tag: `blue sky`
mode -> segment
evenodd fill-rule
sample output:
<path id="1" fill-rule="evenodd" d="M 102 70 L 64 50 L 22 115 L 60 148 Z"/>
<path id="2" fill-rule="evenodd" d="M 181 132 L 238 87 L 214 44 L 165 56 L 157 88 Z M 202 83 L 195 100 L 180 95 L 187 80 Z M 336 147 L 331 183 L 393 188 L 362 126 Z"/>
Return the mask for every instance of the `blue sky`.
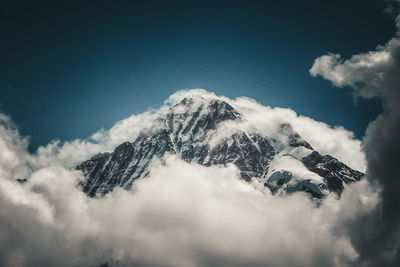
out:
<path id="1" fill-rule="evenodd" d="M 383 11 L 387 4 L 382 0 L 338 0 L 334 1 L 104 1 L 40 3 L 1 1 L 0 9 L 0 111 L 10 115 L 23 134 L 31 137 L 31 150 L 54 139 L 68 140 L 86 137 L 102 127 L 108 128 L 117 121 L 133 114 L 157 107 L 171 94 L 180 89 L 193 88 L 203 88 L 228 97 L 248 96 L 266 105 L 292 108 L 299 113 L 333 125 L 342 125 L 361 138 L 367 125 L 381 112 L 379 100 L 358 100 L 356 104 L 348 90 L 335 88 L 329 82 L 319 78 L 312 78 L 308 71 L 317 57 L 330 52 L 338 53 L 346 57 L 359 52 L 373 50 L 377 44 L 384 44 L 395 32 L 393 16 Z"/>

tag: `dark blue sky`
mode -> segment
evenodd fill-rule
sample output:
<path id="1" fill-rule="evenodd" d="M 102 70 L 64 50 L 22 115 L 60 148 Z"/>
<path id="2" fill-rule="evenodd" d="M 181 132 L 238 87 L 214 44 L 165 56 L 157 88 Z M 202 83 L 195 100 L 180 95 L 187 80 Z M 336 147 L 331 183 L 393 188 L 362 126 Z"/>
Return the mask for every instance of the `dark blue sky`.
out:
<path id="1" fill-rule="evenodd" d="M 341 125 L 355 132 L 358 137 L 362 137 L 368 122 L 374 119 L 381 110 L 379 101 L 360 100 L 356 105 L 347 90 L 334 88 L 329 82 L 311 77 L 308 72 L 315 58 L 329 52 L 339 53 L 345 56 L 374 49 L 376 45 L 385 43 L 395 32 L 393 17 L 383 12 L 386 3 L 382 0 L 346 0 L 318 1 L 90 1 L 86 3 L 70 1 L 54 1 L 47 3 L 12 1 L 0 1 L 0 111 L 9 114 L 21 130 L 22 134 L 31 136 L 32 149 L 53 139 L 69 140 L 86 137 L 102 127 L 108 128 L 118 120 L 160 105 L 168 96 L 177 90 L 188 88 L 204 88 L 219 94 L 233 97 L 245 95 L 267 105 L 292 108 L 299 113 L 333 125 Z"/>

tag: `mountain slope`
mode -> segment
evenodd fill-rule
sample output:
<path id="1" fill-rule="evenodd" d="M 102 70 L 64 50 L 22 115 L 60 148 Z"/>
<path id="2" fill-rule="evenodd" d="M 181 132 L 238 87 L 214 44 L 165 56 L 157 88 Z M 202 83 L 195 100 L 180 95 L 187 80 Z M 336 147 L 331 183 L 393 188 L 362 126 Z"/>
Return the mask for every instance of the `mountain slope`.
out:
<path id="1" fill-rule="evenodd" d="M 264 183 L 274 193 L 291 193 L 297 191 L 304 191 L 319 199 L 330 192 L 342 193 L 343 184 L 358 181 L 363 174 L 350 168 L 331 156 L 327 155 L 323 156 L 316 151 L 287 123 L 281 124 L 278 134 L 278 138 L 271 138 L 258 131 L 247 131 L 240 129 L 232 131 L 227 131 L 221 126 L 225 123 L 243 121 L 247 119 L 227 102 L 218 98 L 205 98 L 197 97 L 186 97 L 158 117 L 152 129 L 145 130 L 132 142 L 126 142 L 120 145 L 111 153 L 101 153 L 80 164 L 77 169 L 82 171 L 87 179 L 82 183 L 84 192 L 91 196 L 98 194 L 104 194 L 116 187 L 131 189 L 135 180 L 146 176 L 149 172 L 148 167 L 154 158 L 162 159 L 166 153 L 175 154 L 180 158 L 188 162 L 200 164 L 205 166 L 234 164 L 239 170 L 243 179 L 248 180 L 254 177 Z"/>

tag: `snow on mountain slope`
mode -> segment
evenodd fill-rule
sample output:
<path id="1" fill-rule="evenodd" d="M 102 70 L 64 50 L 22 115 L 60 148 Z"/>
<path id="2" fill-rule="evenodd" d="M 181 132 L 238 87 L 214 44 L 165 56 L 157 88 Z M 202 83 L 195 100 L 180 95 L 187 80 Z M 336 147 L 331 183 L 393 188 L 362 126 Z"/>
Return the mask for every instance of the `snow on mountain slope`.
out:
<path id="1" fill-rule="evenodd" d="M 199 95 L 186 96 L 161 114 L 154 122 L 154 127 L 143 131 L 133 142 L 125 142 L 120 145 L 111 153 L 101 153 L 80 164 L 77 169 L 82 171 L 87 179 L 82 183 L 84 192 L 91 196 L 98 194 L 105 194 L 117 187 L 131 189 L 136 179 L 145 177 L 148 173 L 148 167 L 154 158 L 162 159 L 166 153 L 177 154 L 180 159 L 205 166 L 234 164 L 240 171 L 241 177 L 247 181 L 254 177 L 265 184 L 274 193 L 292 193 L 298 191 L 308 192 L 312 197 L 321 198 L 331 192 L 341 193 L 343 189 L 343 184 L 358 181 L 363 174 L 350 168 L 330 155 L 322 156 L 287 123 L 281 123 L 273 136 L 269 136 L 254 128 L 239 126 L 246 123 L 246 117 L 237 110 L 225 99 L 210 95 L 206 97 Z M 237 125 L 228 129 L 226 125 Z"/>

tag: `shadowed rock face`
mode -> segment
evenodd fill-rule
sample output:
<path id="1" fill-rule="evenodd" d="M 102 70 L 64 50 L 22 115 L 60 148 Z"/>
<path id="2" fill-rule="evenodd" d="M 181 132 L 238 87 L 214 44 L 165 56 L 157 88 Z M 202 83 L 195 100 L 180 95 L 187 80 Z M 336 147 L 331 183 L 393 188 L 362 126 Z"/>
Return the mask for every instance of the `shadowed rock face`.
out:
<path id="1" fill-rule="evenodd" d="M 330 190 L 340 194 L 343 189 L 343 181 L 347 184 L 352 182 L 359 181 L 364 174 L 352 169 L 339 161 L 335 158 L 329 155 L 322 155 L 315 151 L 310 154 L 302 159 L 303 164 L 311 171 L 316 173 L 325 179 L 328 187 Z"/>
<path id="2" fill-rule="evenodd" d="M 245 133 L 237 133 L 223 140 L 211 150 L 205 161 L 199 163 L 207 166 L 214 165 L 225 165 L 232 162 L 241 172 L 241 177 L 248 181 L 253 177 L 257 177 L 259 178 L 263 177 L 267 174 L 270 161 L 271 161 L 275 153 L 274 148 L 273 148 L 269 139 L 258 134 L 252 134 L 248 135 Z"/>
<path id="3" fill-rule="evenodd" d="M 300 179 L 288 171 L 282 171 L 270 173 L 270 163 L 279 152 L 274 147 L 275 140 L 256 132 L 236 131 L 232 134 L 220 139 L 217 143 L 212 145 L 206 140 L 218 130 L 217 126 L 222 122 L 243 119 L 241 114 L 226 102 L 219 99 L 207 100 L 203 99 L 185 98 L 158 118 L 157 122 L 162 125 L 155 130 L 144 132 L 134 141 L 122 143 L 111 153 L 101 153 L 80 164 L 77 169 L 82 171 L 87 179 L 82 183 L 83 191 L 90 196 L 103 195 L 117 187 L 121 187 L 129 190 L 137 179 L 145 177 L 149 172 L 148 167 L 154 158 L 162 159 L 166 153 L 175 154 L 180 158 L 188 162 L 200 164 L 205 166 L 234 164 L 240 171 L 242 178 L 248 181 L 253 177 L 266 181 L 265 186 L 269 187 L 273 193 L 277 193 L 280 189 L 286 193 L 298 191 L 308 192 L 311 196 L 319 198 L 324 197 L 324 190 L 332 191 L 340 194 L 343 189 L 343 183 L 358 181 L 363 173 L 353 170 L 329 155 L 324 156 L 313 150 L 310 144 L 291 128 L 291 124 L 282 124 L 278 133 L 285 137 L 286 146 L 290 148 L 302 147 L 310 153 L 299 160 L 305 169 L 321 177 L 322 183 L 316 183 L 311 179 L 304 178 Z"/>
<path id="4" fill-rule="evenodd" d="M 135 180 L 148 174 L 148 166 L 154 157 L 161 158 L 167 152 L 174 153 L 173 146 L 169 138 L 169 133 L 165 130 L 161 130 L 150 136 L 140 136 L 133 143 L 125 142 L 115 148 L 114 153 L 101 153 L 86 161 L 79 165 L 77 169 L 82 171 L 87 178 L 86 182 L 83 185 L 83 189 L 88 195 L 93 196 L 97 193 L 105 194 L 117 186 L 122 187 L 126 189 L 130 189 L 134 180 Z"/>

